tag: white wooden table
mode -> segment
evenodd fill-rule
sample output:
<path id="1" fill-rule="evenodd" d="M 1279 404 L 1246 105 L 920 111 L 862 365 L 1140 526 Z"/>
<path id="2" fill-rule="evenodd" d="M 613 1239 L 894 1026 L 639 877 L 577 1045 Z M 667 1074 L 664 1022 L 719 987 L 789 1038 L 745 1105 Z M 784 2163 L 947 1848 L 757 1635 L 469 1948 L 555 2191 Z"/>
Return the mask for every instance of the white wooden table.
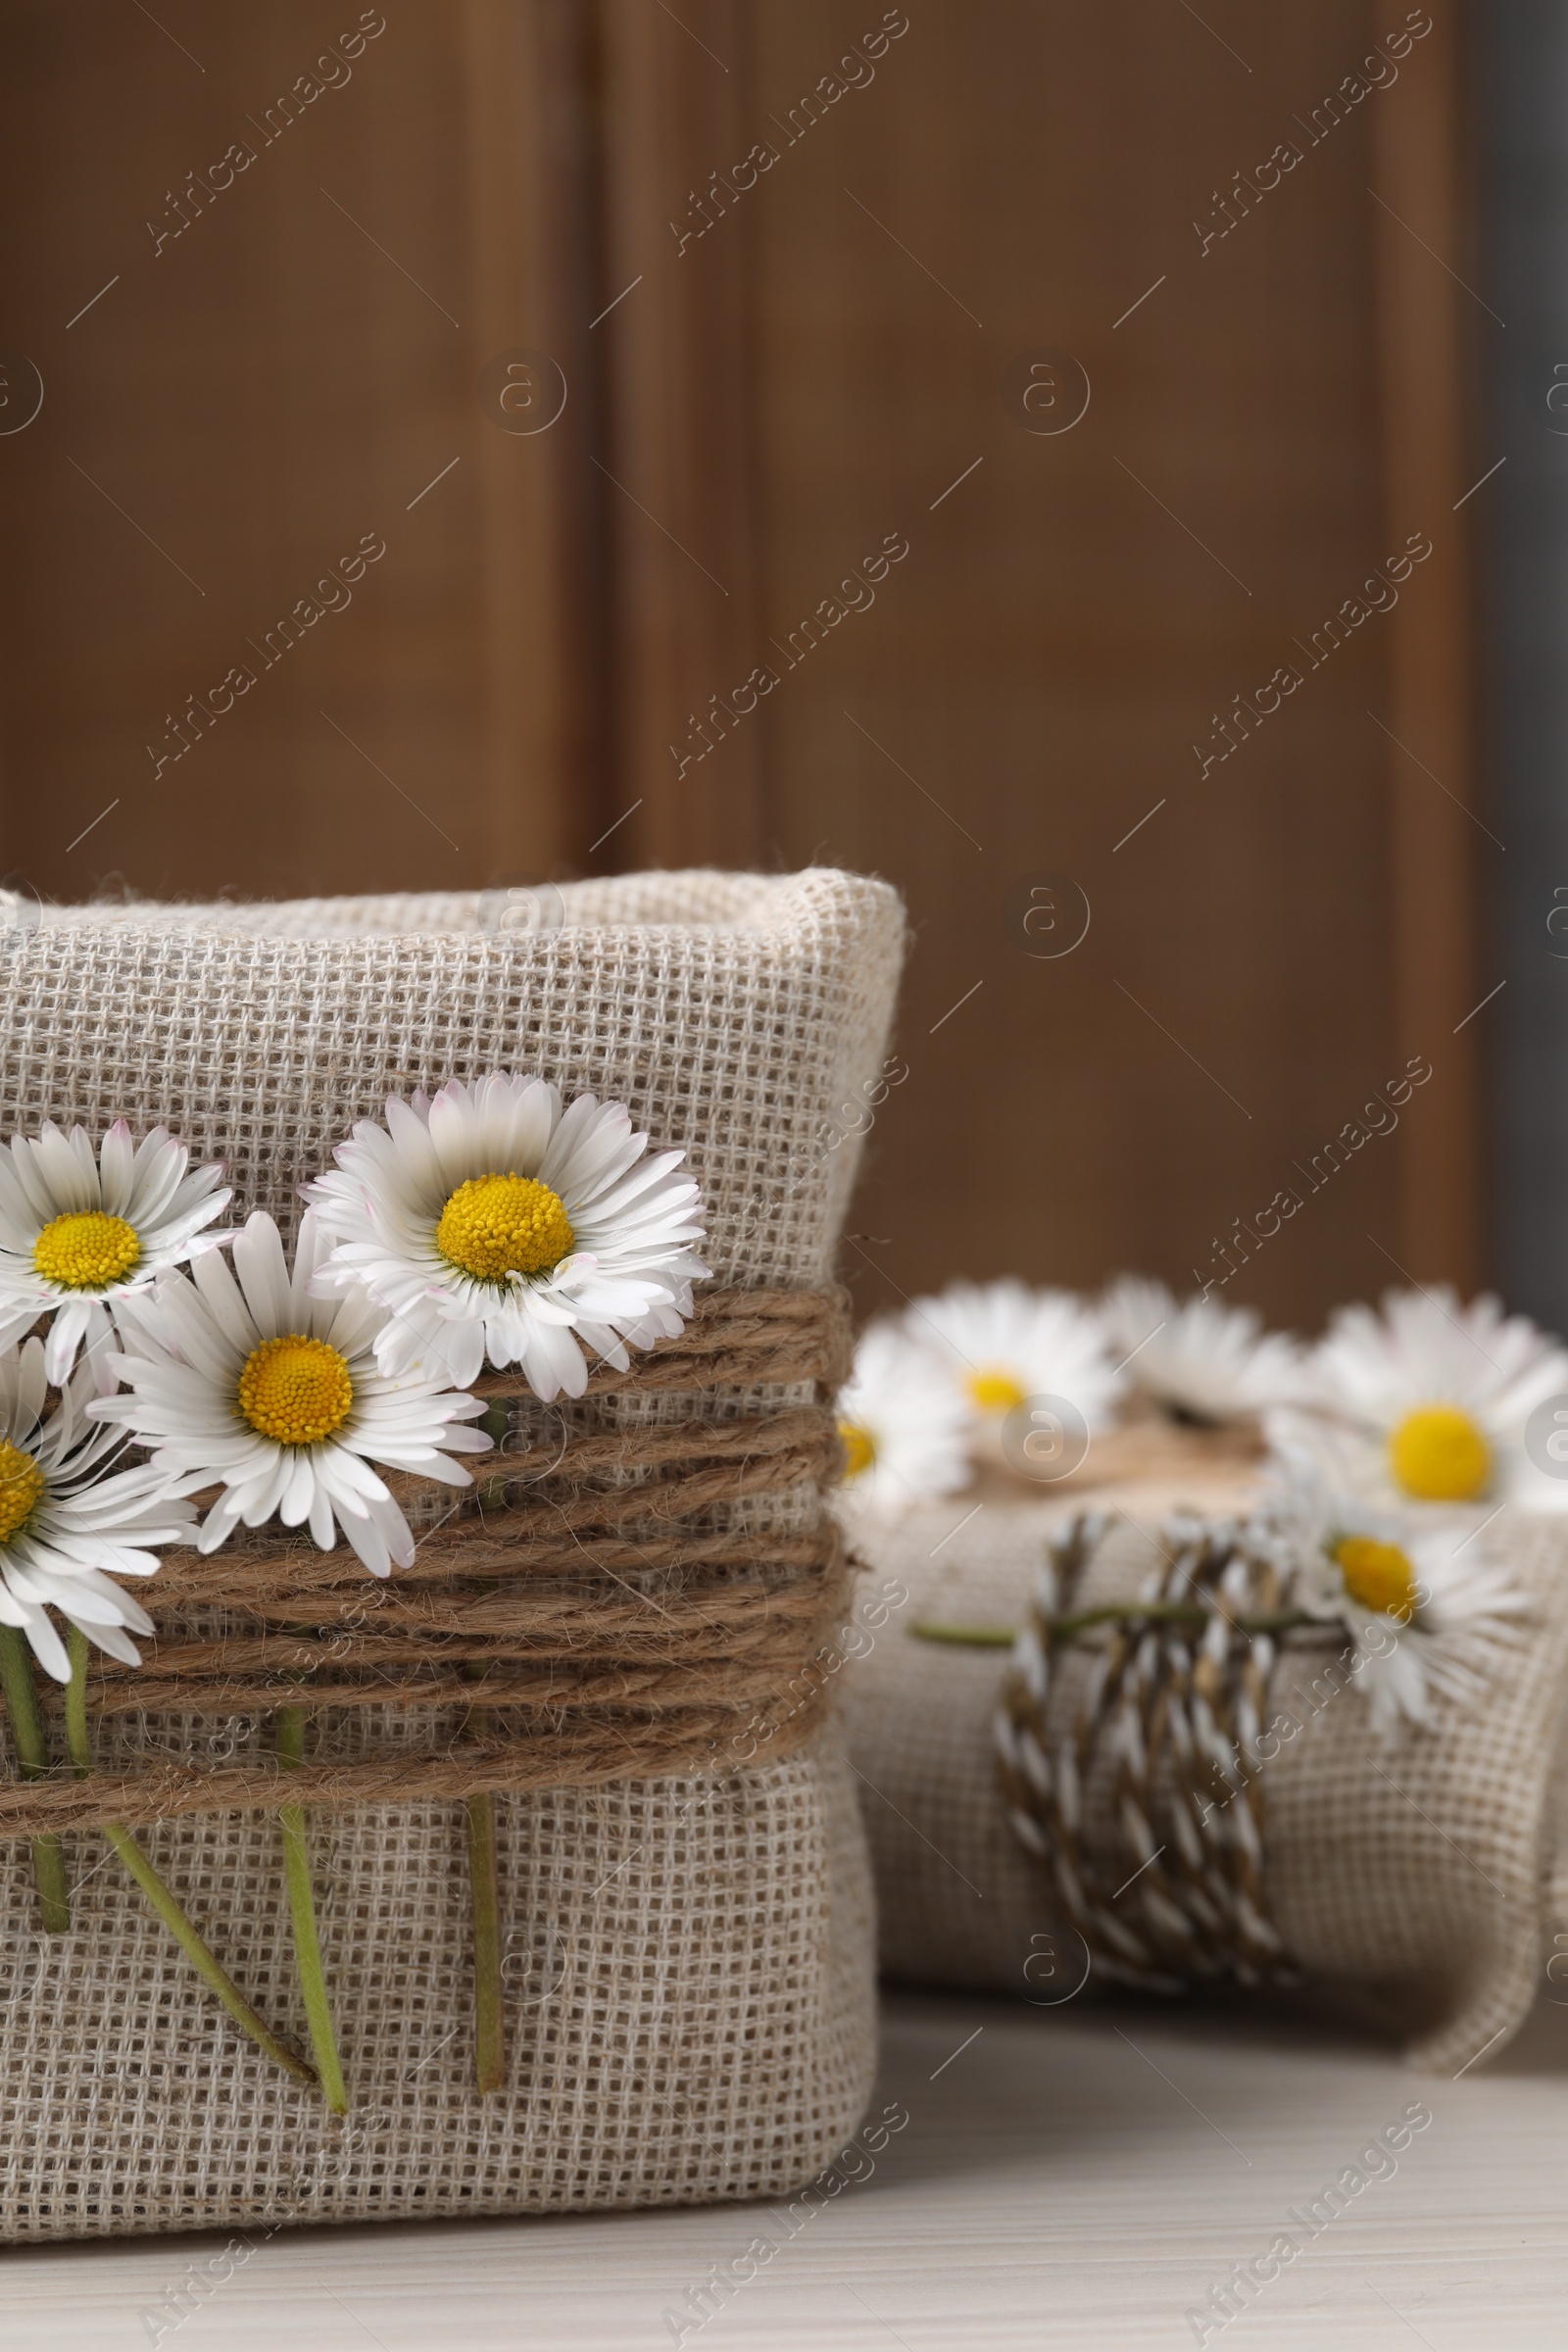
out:
<path id="1" fill-rule="evenodd" d="M 1372 2181 L 1208 2343 L 1232 2352 L 1329 2345 L 1378 2352 L 1560 2352 L 1568 2342 L 1568 2007 L 1544 2006 L 1495 2068 L 1449 2082 L 1410 2077 L 1381 2048 L 1298 2024 L 1138 2005 L 1039 2013 L 982 2001 L 893 1996 L 886 2005 L 880 2107 L 894 2101 L 909 2116 L 869 2173 L 787 2235 L 786 2218 L 755 2207 L 561 2221 L 318 2230 L 275 2237 L 175 2329 L 163 2296 L 222 2242 L 208 2237 L 10 2251 L 0 2274 L 3 2352 L 114 2352 L 158 2341 L 183 2352 L 348 2352 L 379 2345 L 386 2352 L 625 2352 L 670 2346 L 687 2289 L 765 2233 L 779 2252 L 683 2342 L 712 2352 L 956 2347 L 1174 2348 L 1199 2340 L 1187 2314 L 1240 2262 L 1262 2253 L 1412 2100 L 1432 2113 L 1387 2179 Z"/>

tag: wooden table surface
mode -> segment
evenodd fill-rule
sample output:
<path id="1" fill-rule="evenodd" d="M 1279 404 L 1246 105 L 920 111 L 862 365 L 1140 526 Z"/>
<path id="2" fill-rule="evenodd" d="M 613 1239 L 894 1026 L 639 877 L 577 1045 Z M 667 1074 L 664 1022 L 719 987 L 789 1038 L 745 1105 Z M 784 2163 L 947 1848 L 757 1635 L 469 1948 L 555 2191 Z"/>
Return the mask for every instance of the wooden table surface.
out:
<path id="1" fill-rule="evenodd" d="M 383 2352 L 631 2352 L 672 2345 L 687 2290 L 764 2233 L 782 2242 L 766 2266 L 681 2342 L 714 2352 L 997 2346 L 1138 2352 L 1198 2342 L 1189 2313 L 1240 2262 L 1259 2254 L 1319 2197 L 1412 2102 L 1424 2101 L 1432 2122 L 1235 2317 L 1203 2339 L 1233 2352 L 1330 2345 L 1378 2352 L 1528 2352 L 1568 2342 L 1568 2010 L 1544 2004 L 1499 2062 L 1452 2082 L 1410 2077 L 1384 2048 L 1298 2021 L 1180 2012 L 1139 2003 L 1045 2013 L 991 2002 L 894 1995 L 886 2002 L 882 2079 L 874 2104 L 909 2119 L 853 2184 L 788 2233 L 784 2219 L 755 2206 L 620 2217 L 313 2230 L 274 2237 L 176 2328 L 163 2297 L 222 2242 L 201 2237 L 11 2251 L 4 2262 L 3 2352 L 115 2352 L 156 2341 L 183 2352 L 347 2352 L 379 2345 Z"/>

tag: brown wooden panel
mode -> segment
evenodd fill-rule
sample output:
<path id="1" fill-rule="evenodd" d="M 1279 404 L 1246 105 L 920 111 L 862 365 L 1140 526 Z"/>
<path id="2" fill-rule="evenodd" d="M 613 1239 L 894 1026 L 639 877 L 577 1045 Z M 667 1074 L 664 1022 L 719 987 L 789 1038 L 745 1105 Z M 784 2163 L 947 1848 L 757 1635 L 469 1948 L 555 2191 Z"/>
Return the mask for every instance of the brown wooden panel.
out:
<path id="1" fill-rule="evenodd" d="M 539 349 L 561 370 L 565 404 L 541 432 L 513 433 L 494 419 L 504 397 L 509 420 L 532 425 L 553 415 L 559 394 L 549 368 L 516 362 L 514 389 L 486 393 L 486 431 L 473 436 L 481 556 L 479 607 L 485 636 L 486 793 L 492 864 L 516 880 L 583 869 L 591 843 L 611 820 L 604 799 L 608 740 L 602 480 L 589 462 L 600 431 L 596 354 L 590 330 L 599 280 L 600 201 L 594 20 L 588 0 L 465 0 L 463 38 L 466 66 L 466 120 L 456 130 L 471 155 L 472 208 L 467 242 L 474 291 L 474 348 L 490 356 Z"/>
<path id="2" fill-rule="evenodd" d="M 1419 102 L 1415 71 L 1327 106 L 1368 51 L 1368 14 L 1348 0 L 1282 20 L 1137 4 L 1109 19 L 1064 6 L 922 7 L 885 49 L 840 67 L 860 21 L 818 3 L 760 13 L 735 153 L 768 134 L 778 159 L 689 257 L 753 288 L 760 643 L 779 683 L 709 764 L 761 757 L 767 851 L 787 862 L 822 856 L 887 872 L 907 891 L 917 934 L 902 1037 L 911 1075 L 882 1112 L 860 1214 L 882 1298 L 968 1269 L 1092 1282 L 1131 1259 L 1182 1280 L 1238 1267 L 1225 1292 L 1298 1318 L 1390 1277 L 1407 1226 L 1401 1144 L 1364 1133 L 1363 1106 L 1416 1051 L 1394 877 L 1387 745 L 1375 726 L 1398 645 L 1386 612 L 1324 630 L 1405 536 L 1384 468 L 1371 174 L 1374 112 Z M 1059 960 L 1023 953 L 1011 897 L 1043 870 L 1072 876 L 1094 910 L 1083 945 Z M 1074 354 L 1093 387 L 1082 421 L 1056 436 L 1025 430 L 1018 372 L 1041 348 Z M 1300 679 L 1266 718 L 1219 719 L 1287 666 Z M 890 534 L 910 550 L 874 587 L 842 586 Z M 1399 1115 L 1419 1155 L 1433 1097 L 1417 1090 Z M 1444 1228 L 1450 1264 L 1474 1218 L 1460 1196 Z M 1292 163 L 1260 196 L 1255 167 L 1287 141 Z M 1268 1205 L 1285 1193 L 1300 1202 L 1273 1233 Z M 827 622 L 807 653 L 801 623 L 813 612 Z"/>
<path id="3" fill-rule="evenodd" d="M 14 103 L 0 165 L 8 340 L 32 354 L 48 389 L 37 423 L 0 444 L 7 860 L 55 895 L 81 896 L 110 869 L 146 891 L 355 889 L 549 869 L 597 833 L 592 668 L 582 641 L 594 561 L 579 405 L 550 433 L 518 439 L 484 421 L 477 385 L 485 361 L 512 343 L 553 345 L 575 373 L 589 316 L 576 247 L 582 102 L 571 7 L 394 11 L 358 52 L 318 68 L 361 12 L 292 0 L 257 12 L 192 4 L 109 11 L 68 3 L 0 13 L 0 50 Z M 256 681 L 184 751 L 167 722 L 233 670 Z M 365 533 L 387 550 L 357 581 L 316 592 Z M 285 651 L 277 628 L 304 599 L 337 604 Z M 233 144 L 252 159 L 215 196 L 210 169 Z"/>
<path id="4" fill-rule="evenodd" d="M 1396 944 L 1394 1007 L 1400 1037 L 1432 1059 L 1435 1073 L 1420 1124 L 1410 1123 L 1400 1141 L 1401 1261 L 1418 1277 L 1448 1276 L 1469 1290 L 1480 1280 L 1480 1063 L 1489 1015 L 1478 1011 L 1500 976 L 1482 956 L 1478 935 L 1478 868 L 1505 855 L 1484 807 L 1474 738 L 1470 539 L 1487 495 L 1485 476 L 1501 453 L 1479 445 L 1471 425 L 1473 370 L 1478 334 L 1504 331 L 1479 296 L 1460 93 L 1460 27 L 1450 12 L 1406 62 L 1407 102 L 1374 116 L 1373 176 L 1386 513 L 1395 538 L 1413 525 L 1429 533 L 1435 547 L 1419 588 L 1391 619 L 1386 720 L 1393 842 L 1391 920 Z"/>
<path id="5" fill-rule="evenodd" d="M 728 201 L 711 183 L 743 152 L 744 97 L 752 88 L 747 35 L 753 13 L 735 0 L 692 0 L 677 13 L 637 0 L 604 0 L 604 166 L 607 217 L 606 302 L 615 304 L 599 325 L 607 382 L 604 455 L 614 585 L 612 610 L 618 813 L 633 809 L 613 841 L 613 865 L 752 864 L 760 845 L 752 736 L 714 709 L 755 663 L 749 294 L 742 244 L 722 234 Z"/>

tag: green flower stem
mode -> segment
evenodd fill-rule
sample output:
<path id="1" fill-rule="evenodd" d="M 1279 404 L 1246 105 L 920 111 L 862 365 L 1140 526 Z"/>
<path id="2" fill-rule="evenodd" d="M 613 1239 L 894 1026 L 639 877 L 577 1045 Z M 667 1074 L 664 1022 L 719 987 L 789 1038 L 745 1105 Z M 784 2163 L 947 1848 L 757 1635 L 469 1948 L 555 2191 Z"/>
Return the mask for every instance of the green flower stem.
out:
<path id="1" fill-rule="evenodd" d="M 1067 1640 L 1100 1624 L 1143 1621 L 1182 1626 L 1200 1632 L 1216 1618 L 1230 1623 L 1234 1630 L 1248 1637 L 1291 1632 L 1317 1622 L 1305 1611 L 1295 1609 L 1278 1610 L 1251 1616 L 1232 1616 L 1217 1608 L 1176 1603 L 1129 1603 L 1108 1605 L 1049 1621 L 1049 1629 L 1056 1640 Z"/>
<path id="2" fill-rule="evenodd" d="M 308 2016 L 312 2044 L 323 2091 L 331 2112 L 344 2116 L 349 2108 L 320 1953 L 316 1914 L 305 1811 L 301 1805 L 289 1803 L 279 1809 L 285 1868 L 297 1965 Z M 276 1752 L 281 1766 L 296 1769 L 304 1759 L 305 1712 L 299 1708 L 279 1709 L 276 1720 Z"/>
<path id="3" fill-rule="evenodd" d="M 75 1777 L 82 1777 L 85 1759 L 90 1763 L 90 1739 L 88 1727 L 86 1669 L 88 1650 L 87 1639 L 73 1627 L 67 1637 L 72 1673 L 65 1692 L 65 1724 L 68 1754 L 73 1761 Z"/>
<path id="4" fill-rule="evenodd" d="M 911 1625 L 909 1632 L 915 1638 L 923 1641 L 957 1645 L 990 1648 L 1012 1648 L 1016 1637 L 1013 1629 L 920 1621 Z"/>
<path id="5" fill-rule="evenodd" d="M 31 1781 L 49 1777 L 51 1767 L 28 1645 L 23 1633 L 14 1627 L 0 1627 L 0 1685 L 11 1723 L 22 1778 Z M 63 1847 L 59 1837 L 50 1835 L 31 1839 L 32 1864 L 44 1933 L 63 1936 L 71 1930 L 70 1894 Z"/>
<path id="6" fill-rule="evenodd" d="M 502 2090 L 507 2077 L 502 1989 L 499 1880 L 495 1808 L 492 1794 L 479 1792 L 466 1798 L 475 1978 L 475 2060 L 477 2087 L 483 2096 Z M 464 1730 L 469 1738 L 480 1736 L 488 1723 L 488 1711 L 475 1707 L 470 1710 Z M 483 1665 L 466 1668 L 469 1679 L 483 1679 Z"/>
<path id="7" fill-rule="evenodd" d="M 1177 1625 L 1199 1632 L 1225 1612 L 1193 1604 L 1151 1602 L 1131 1602 L 1106 1605 L 1047 1621 L 1049 1631 L 1056 1641 L 1069 1640 L 1102 1624 L 1142 1622 Z M 911 1635 L 923 1641 L 978 1647 L 1011 1647 L 1016 1638 L 1015 1629 L 938 1623 L 923 1620 L 910 1627 Z M 1248 1636 L 1283 1634 L 1321 1622 L 1300 1609 L 1285 1609 L 1248 1617 L 1239 1616 L 1228 1619 L 1236 1631 Z"/>
<path id="8" fill-rule="evenodd" d="M 224 1971 L 128 1830 L 117 1823 L 104 1823 L 103 1832 L 119 1858 L 200 1974 L 242 2029 L 266 2053 L 302 2083 L 320 2088 L 317 2074 L 297 2052 L 272 2034 Z M 90 1777 L 92 1766 L 85 1701 L 85 1678 L 88 1648 L 86 1637 L 73 1626 L 69 1638 L 73 1679 L 65 1709 L 71 1757 L 77 1779 Z"/>
<path id="9" fill-rule="evenodd" d="M 476 1426 L 490 1437 L 495 1450 L 492 1461 L 499 1463 L 512 1428 L 511 1409 L 505 1399 L 492 1399 Z M 487 1480 L 480 1492 L 481 1510 L 505 1510 L 509 1504 L 505 1477 L 498 1475 Z"/>

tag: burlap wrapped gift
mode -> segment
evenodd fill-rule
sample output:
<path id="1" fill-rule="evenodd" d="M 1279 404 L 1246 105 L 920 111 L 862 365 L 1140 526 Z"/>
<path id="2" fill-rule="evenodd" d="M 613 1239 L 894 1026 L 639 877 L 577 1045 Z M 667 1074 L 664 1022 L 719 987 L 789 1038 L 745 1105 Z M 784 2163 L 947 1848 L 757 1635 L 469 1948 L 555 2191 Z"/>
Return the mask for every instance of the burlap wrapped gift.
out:
<path id="1" fill-rule="evenodd" d="M 913 1640 L 914 1622 L 1021 1627 L 1029 1617 L 1045 1548 L 1085 1509 L 1104 1514 L 1071 1603 L 1075 1609 L 1146 1594 L 1173 1551 L 1169 1513 L 1183 1503 L 1218 1516 L 1246 1503 L 1250 1483 L 1241 1470 L 1196 1456 L 1188 1471 L 1035 1499 L 990 1490 L 977 1516 L 969 1494 L 854 1529 L 889 1622 L 846 1677 L 851 1758 L 864 1780 L 885 1974 L 907 1983 L 1005 1991 L 1042 2005 L 1095 1995 L 1115 1980 L 1151 1981 L 1128 1957 L 1169 1927 L 1172 1896 L 1186 1912 L 1190 1965 L 1163 1959 L 1165 1983 L 1274 1981 L 1300 1985 L 1299 1997 L 1395 2031 L 1419 2068 L 1450 2074 L 1502 2048 L 1545 1984 L 1551 1934 L 1568 1920 L 1568 1870 L 1558 1818 L 1559 1747 L 1568 1679 L 1568 1523 L 1507 1512 L 1483 1539 L 1532 1599 L 1527 1641 L 1474 1705 L 1438 1700 L 1430 1728 L 1405 1728 L 1387 1745 L 1374 1737 L 1361 1685 L 1336 1667 L 1336 1642 L 1293 1638 L 1271 1652 L 1250 1703 L 1264 1737 L 1242 1798 L 1212 1816 L 1228 1837 L 1229 1886 L 1199 1893 L 1197 1913 L 1179 1882 L 1192 1879 L 1163 1808 L 1146 1838 L 1147 1807 L 1104 1739 L 1085 1756 L 1064 1880 L 1050 1849 L 1060 1818 L 1024 1788 L 1025 1834 L 1014 1828 L 999 1776 L 997 1713 L 1019 1687 L 1008 1653 Z M 1112 1640 L 1104 1629 L 1054 1653 L 1047 1745 L 1074 1740 Z M 1159 1862 L 1140 1872 L 1149 1845 L 1163 1840 Z"/>
<path id="2" fill-rule="evenodd" d="M 687 1333 L 561 1413 L 523 1405 L 482 1510 L 423 1536 L 415 1568 L 377 1586 L 353 1561 L 264 1530 L 247 1550 L 171 1554 L 147 1594 L 160 1628 L 141 1669 L 94 1670 L 95 1778 L 0 1788 L 6 1881 L 0 1936 L 0 2230 L 15 2239 L 267 2223 L 636 2206 L 787 2194 L 818 2171 L 858 2122 L 873 2070 L 872 1928 L 863 1839 L 821 1681 L 800 1674 L 847 1610 L 846 1562 L 821 1495 L 838 1469 L 830 1395 L 842 1368 L 842 1306 L 825 1287 L 856 1151 L 836 1110 L 878 1072 L 902 950 L 902 909 L 887 886 L 821 870 L 787 878 L 667 873 L 543 892 L 250 906 L 60 910 L 11 928 L 0 960 L 0 1056 L 7 1125 L 166 1121 L 201 1156 L 226 1159 L 239 1212 L 265 1207 L 292 1234 L 301 1183 L 386 1096 L 507 1068 L 623 1102 L 659 1147 L 682 1146 L 706 1195 L 713 1279 Z M 92 1828 L 106 1810 L 143 1828 L 152 1856 L 268 2022 L 303 2041 L 266 1727 L 282 1658 L 312 1713 L 311 1761 L 287 1791 L 308 1803 L 326 1969 L 354 2109 L 340 2124 L 230 2026 Z M 474 2090 L 473 1988 L 463 1791 L 497 1789 L 509 2078 L 499 2096 Z M 39 1936 L 22 1827 L 42 1807 L 66 1837 L 77 1883 L 70 1936 Z M 488 1663 L 486 1738 L 465 1739 L 460 1675 L 475 1656 Z M 395 1687 L 386 1705 L 365 1703 L 378 1671 Z"/>

